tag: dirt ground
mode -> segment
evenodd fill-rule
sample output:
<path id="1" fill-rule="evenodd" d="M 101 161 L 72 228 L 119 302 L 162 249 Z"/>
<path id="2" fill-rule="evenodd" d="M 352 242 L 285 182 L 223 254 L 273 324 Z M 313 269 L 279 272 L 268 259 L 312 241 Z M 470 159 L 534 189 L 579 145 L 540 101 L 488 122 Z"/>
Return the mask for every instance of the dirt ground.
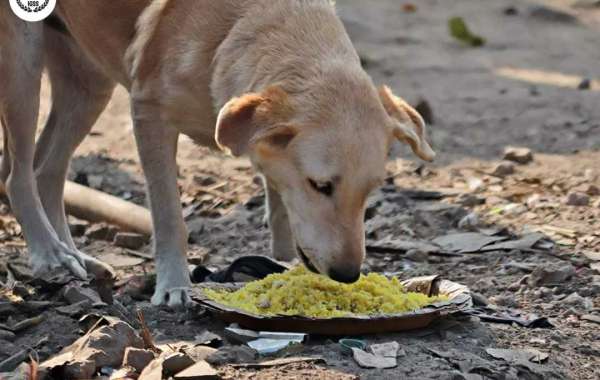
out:
<path id="1" fill-rule="evenodd" d="M 542 1 L 516 0 L 420 0 L 414 12 L 399 0 L 337 0 L 339 11 L 368 71 L 377 83 L 386 83 L 412 104 L 427 103 L 431 110 L 430 134 L 439 158 L 432 166 L 412 160 L 407 149 L 399 146 L 389 163 L 389 183 L 372 197 L 367 218 L 367 243 L 370 248 L 364 269 L 409 277 L 433 274 L 470 286 L 479 310 L 546 317 L 553 327 L 525 327 L 515 323 L 492 323 L 482 316 L 462 315 L 442 319 L 429 328 L 408 333 L 364 336 L 368 343 L 398 341 L 405 352 L 394 369 L 382 370 L 363 369 L 341 353 L 335 337 L 312 337 L 296 355 L 325 358 L 326 364 L 295 364 L 262 370 L 234 368 L 235 346 L 225 342 L 221 350 L 234 353 L 218 367 L 223 379 L 596 379 L 600 377 L 600 87 L 600 5 L 599 1 L 551 0 Z M 203 149 L 182 137 L 179 155 L 182 202 L 191 234 L 190 263 L 222 267 L 243 254 L 268 254 L 268 230 L 263 226 L 264 198 L 248 162 Z M 99 226 L 72 220 L 82 250 L 117 266 L 119 281 L 114 306 L 95 306 L 85 310 L 134 321 L 137 308 L 142 310 L 156 341 L 188 340 L 207 330 L 222 336 L 224 325 L 198 309 L 176 313 L 149 305 L 149 292 L 131 291 L 153 268 L 148 244 L 131 252 L 88 233 Z M 145 204 L 144 182 L 135 152 L 127 94 L 119 88 L 107 110 L 77 152 L 69 178 L 139 204 Z M 66 305 L 58 289 L 45 289 L 28 296 L 29 307 L 14 309 L 0 297 L 0 330 L 27 318 L 43 315 L 43 322 L 13 333 L 0 335 L 0 362 L 26 347 L 34 347 L 40 360 L 47 359 L 82 335 L 77 320 L 82 313 L 56 309 Z M 450 234 L 468 232 L 514 239 L 537 232 L 547 237 L 536 245 L 471 253 L 407 252 L 394 246 L 399 240 L 431 244 Z M 27 251 L 19 228 L 5 199 L 0 204 L 0 280 L 6 283 L 8 262 L 26 274 Z M 453 39 L 448 32 L 448 18 L 462 16 L 472 30 L 488 40 L 484 47 L 470 48 Z M 540 363 L 495 359 L 486 350 L 491 348 L 536 349 L 550 355 Z M 505 147 L 513 145 L 530 148 L 535 156 L 530 164 L 501 164 Z M 46 116 L 50 102 L 46 84 L 41 112 Z"/>

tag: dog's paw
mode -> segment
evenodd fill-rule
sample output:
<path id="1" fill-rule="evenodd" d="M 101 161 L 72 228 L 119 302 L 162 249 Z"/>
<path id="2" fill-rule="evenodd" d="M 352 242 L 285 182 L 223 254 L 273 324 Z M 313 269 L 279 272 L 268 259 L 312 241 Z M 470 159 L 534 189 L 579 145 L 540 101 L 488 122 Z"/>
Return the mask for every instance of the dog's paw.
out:
<path id="1" fill-rule="evenodd" d="M 36 248 L 30 251 L 30 264 L 32 268 L 34 276 L 41 277 L 60 268 L 65 268 L 78 278 L 83 280 L 87 279 L 87 274 L 86 265 L 84 260 L 80 253 L 75 250 L 70 249 L 67 245 L 59 241 L 50 244 L 42 248 Z"/>
<path id="2" fill-rule="evenodd" d="M 156 306 L 168 306 L 169 308 L 176 309 L 184 308 L 192 306 L 194 303 L 190 295 L 190 288 L 188 287 L 170 288 L 166 289 L 159 289 L 158 286 L 150 302 Z"/>
<path id="3" fill-rule="evenodd" d="M 62 268 L 69 270 L 73 275 L 80 279 L 85 280 L 91 275 L 100 280 L 108 280 L 116 278 L 113 270 L 109 265 L 102 262 L 77 250 L 72 249 L 60 241 L 42 249 L 33 249 L 30 255 L 30 262 L 34 276 L 41 277 L 49 273 Z"/>

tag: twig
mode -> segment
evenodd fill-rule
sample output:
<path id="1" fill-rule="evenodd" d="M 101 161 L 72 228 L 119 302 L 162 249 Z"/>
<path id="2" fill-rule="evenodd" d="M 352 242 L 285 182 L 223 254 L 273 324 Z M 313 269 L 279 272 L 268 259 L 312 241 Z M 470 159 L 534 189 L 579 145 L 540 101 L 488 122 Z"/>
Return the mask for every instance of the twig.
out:
<path id="1" fill-rule="evenodd" d="M 30 362 L 29 367 L 29 380 L 38 380 L 39 378 L 39 358 L 37 354 L 37 352 L 33 351 L 33 353 L 29 355 Z M 35 358 L 31 355 L 35 353 Z"/>
<path id="2" fill-rule="evenodd" d="M 145 348 L 149 349 L 156 353 L 160 353 L 161 352 L 154 344 L 152 336 L 149 329 L 146 324 L 143 313 L 139 308 L 137 311 L 138 319 L 140 323 L 141 335 L 145 345 Z"/>
<path id="3" fill-rule="evenodd" d="M 26 329 L 30 327 L 36 326 L 38 325 L 45 320 L 45 318 L 43 314 L 38 316 L 27 319 L 24 320 L 17 323 L 12 326 L 12 331 L 16 333 Z"/>

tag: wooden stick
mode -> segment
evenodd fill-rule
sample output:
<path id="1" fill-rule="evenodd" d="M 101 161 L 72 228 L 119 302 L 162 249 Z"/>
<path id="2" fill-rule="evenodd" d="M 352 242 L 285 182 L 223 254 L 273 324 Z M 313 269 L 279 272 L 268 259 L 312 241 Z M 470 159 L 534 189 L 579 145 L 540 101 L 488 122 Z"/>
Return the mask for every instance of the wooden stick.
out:
<path id="1" fill-rule="evenodd" d="M 124 230 L 139 233 L 150 236 L 152 233 L 152 220 L 149 210 L 143 207 L 91 188 L 68 181 L 65 184 L 64 197 L 66 212 L 80 219 L 87 220 L 91 222 L 106 222 L 120 227 Z M 4 186 L 0 182 L 0 194 L 5 194 Z"/>

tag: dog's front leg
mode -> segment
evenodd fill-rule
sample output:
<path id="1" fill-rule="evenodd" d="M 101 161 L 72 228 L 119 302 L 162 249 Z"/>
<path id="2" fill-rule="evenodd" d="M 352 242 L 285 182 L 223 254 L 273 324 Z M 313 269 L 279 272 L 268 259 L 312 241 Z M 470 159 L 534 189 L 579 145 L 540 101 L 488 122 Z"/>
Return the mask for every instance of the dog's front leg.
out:
<path id="1" fill-rule="evenodd" d="M 291 261 L 297 256 L 294 238 L 290 226 L 287 211 L 282 201 L 280 194 L 268 186 L 265 180 L 265 187 L 267 202 L 267 206 L 266 210 L 268 223 L 272 234 L 271 249 L 274 259 L 285 261 Z"/>
<path id="2" fill-rule="evenodd" d="M 177 184 L 177 166 L 176 162 L 177 142 L 179 133 L 174 128 L 164 125 L 152 107 L 143 108 L 133 104 L 134 130 L 140 158 L 146 179 L 154 229 L 154 246 L 157 277 L 155 293 L 152 299 L 152 304 L 176 307 L 191 304 L 189 292 L 191 285 L 187 264 L 186 252 L 187 244 L 187 230 L 184 223 Z"/>

